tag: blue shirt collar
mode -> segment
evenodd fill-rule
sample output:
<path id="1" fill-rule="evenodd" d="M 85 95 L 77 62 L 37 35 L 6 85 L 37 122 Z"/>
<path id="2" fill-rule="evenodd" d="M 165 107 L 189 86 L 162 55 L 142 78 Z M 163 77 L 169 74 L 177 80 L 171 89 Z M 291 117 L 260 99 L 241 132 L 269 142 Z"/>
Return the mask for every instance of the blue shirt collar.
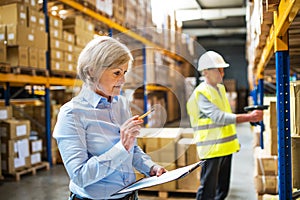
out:
<path id="1" fill-rule="evenodd" d="M 108 99 L 98 94 L 92 90 L 91 89 L 91 88 L 85 85 L 83 85 L 81 90 L 81 94 L 85 100 L 95 108 L 99 105 L 97 104 L 102 104 L 106 105 L 111 103 L 107 101 L 109 100 Z M 114 95 L 112 103 L 116 103 L 117 102 L 119 97 Z"/>

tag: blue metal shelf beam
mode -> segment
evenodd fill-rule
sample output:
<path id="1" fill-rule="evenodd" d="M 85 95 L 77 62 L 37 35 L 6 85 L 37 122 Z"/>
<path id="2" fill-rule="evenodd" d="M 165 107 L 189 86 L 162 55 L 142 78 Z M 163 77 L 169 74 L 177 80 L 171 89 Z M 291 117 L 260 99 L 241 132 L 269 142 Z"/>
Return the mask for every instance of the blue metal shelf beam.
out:
<path id="1" fill-rule="evenodd" d="M 280 36 L 276 38 L 275 43 L 275 49 L 276 71 L 276 82 L 277 110 L 277 118 L 278 150 L 278 170 L 279 182 L 278 187 L 280 200 L 292 199 L 292 189 L 291 156 L 291 143 L 290 120 L 290 82 L 289 84 L 290 70 L 289 56 L 288 45 L 288 32 L 286 32 Z"/>
<path id="2" fill-rule="evenodd" d="M 52 146 L 51 127 L 51 113 L 50 109 L 51 109 L 50 90 L 50 85 L 48 84 L 46 84 L 45 93 L 45 120 L 46 130 L 45 128 L 46 135 L 47 155 L 47 159 L 51 166 L 52 166 Z M 48 32 L 48 44 L 49 44 L 50 38 L 49 29 L 49 24 L 48 9 L 48 5 L 47 7 L 48 0 L 44 0 L 43 3 L 43 10 L 45 18 L 45 29 L 47 34 Z M 50 57 L 50 50 L 49 45 L 48 46 L 48 50 L 46 52 L 46 66 L 49 71 L 51 70 Z"/>
<path id="3" fill-rule="evenodd" d="M 262 102 L 264 102 L 263 98 L 264 100 L 264 81 L 263 79 L 259 79 L 258 85 L 259 97 L 259 105 L 263 105 L 264 103 Z M 264 139 L 263 135 L 264 129 L 264 125 L 263 121 L 260 121 L 260 129 L 261 127 L 260 134 L 260 143 L 261 149 L 264 149 Z"/>

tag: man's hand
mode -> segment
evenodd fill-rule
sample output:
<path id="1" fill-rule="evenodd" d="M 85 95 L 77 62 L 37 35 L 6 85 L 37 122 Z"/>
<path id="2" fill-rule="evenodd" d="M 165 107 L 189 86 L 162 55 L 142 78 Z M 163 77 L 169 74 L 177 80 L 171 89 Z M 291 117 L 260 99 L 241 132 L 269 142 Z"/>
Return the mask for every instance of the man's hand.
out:
<path id="1" fill-rule="evenodd" d="M 251 112 L 250 115 L 250 122 L 258 122 L 263 120 L 263 111 L 261 110 L 255 110 Z"/>

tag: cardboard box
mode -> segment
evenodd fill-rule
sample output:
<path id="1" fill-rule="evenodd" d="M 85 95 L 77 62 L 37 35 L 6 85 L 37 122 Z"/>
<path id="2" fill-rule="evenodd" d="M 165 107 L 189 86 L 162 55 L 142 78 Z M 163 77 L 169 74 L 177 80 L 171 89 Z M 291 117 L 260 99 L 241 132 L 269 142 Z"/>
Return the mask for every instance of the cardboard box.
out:
<path id="1" fill-rule="evenodd" d="M 194 138 L 194 133 L 193 128 L 185 128 L 182 130 L 181 137 L 184 138 Z"/>
<path id="2" fill-rule="evenodd" d="M 67 71 L 76 73 L 76 64 L 73 63 L 75 62 L 65 62 L 65 70 Z"/>
<path id="3" fill-rule="evenodd" d="M 1 136 L 2 140 L 21 139 L 28 137 L 29 137 L 30 133 L 30 121 L 28 120 L 16 120 L 10 119 L 12 120 L 4 120 L 0 122 L 0 124 Z"/>
<path id="4" fill-rule="evenodd" d="M 189 165 L 197 162 L 200 161 L 198 155 L 197 151 L 197 147 L 194 141 L 194 139 L 190 138 L 181 138 L 177 143 L 177 157 L 176 155 L 177 161 L 177 167 L 181 167 Z"/>
<path id="5" fill-rule="evenodd" d="M 54 27 L 50 27 L 50 39 L 52 39 L 53 38 L 62 40 L 63 38 L 63 33 L 62 29 L 59 29 Z"/>
<path id="6" fill-rule="evenodd" d="M 267 155 L 272 155 L 277 156 L 278 154 L 278 150 L 277 145 L 278 147 L 277 132 L 277 128 L 278 127 L 274 128 L 265 127 L 265 131 L 263 133 L 264 143 L 264 147 L 267 152 Z"/>
<path id="7" fill-rule="evenodd" d="M 38 49 L 38 68 L 41 69 L 45 69 L 47 68 L 46 63 L 46 50 L 40 49 Z"/>
<path id="8" fill-rule="evenodd" d="M 44 31 L 38 30 L 37 28 L 33 30 L 35 30 L 35 35 L 37 36 L 34 44 L 34 47 L 44 50 L 47 50 L 48 48 L 48 34 Z"/>
<path id="9" fill-rule="evenodd" d="M 33 9 L 28 9 L 29 13 L 28 11 L 28 17 L 29 27 L 33 28 L 37 28 L 38 26 L 38 22 L 39 24 L 38 20 L 39 16 L 39 12 Z"/>
<path id="10" fill-rule="evenodd" d="M 28 117 L 32 118 L 33 116 L 33 107 L 34 107 L 33 105 L 19 104 L 20 105 L 15 105 L 13 108 L 13 115 L 15 119 L 22 120 L 20 119 L 26 120 Z"/>
<path id="11" fill-rule="evenodd" d="M 42 146 L 43 142 L 42 139 L 37 139 L 39 140 L 30 140 L 30 153 L 33 154 L 33 153 L 42 152 L 43 148 Z"/>
<path id="12" fill-rule="evenodd" d="M 66 51 L 70 52 L 71 54 L 74 50 L 74 46 L 75 45 L 66 43 Z"/>
<path id="13" fill-rule="evenodd" d="M 259 156 L 255 158 L 255 175 L 272 175 L 274 176 L 278 175 L 278 157 L 276 156 Z"/>
<path id="14" fill-rule="evenodd" d="M 196 169 L 192 172 L 193 173 L 187 175 L 186 177 L 178 179 L 177 182 L 177 189 L 187 190 L 191 190 L 197 192 L 198 189 L 200 185 L 200 179 L 201 167 L 200 167 Z"/>
<path id="15" fill-rule="evenodd" d="M 7 40 L 6 27 L 6 25 L 4 24 L 0 24 L 0 41 L 5 41 Z M 0 42 L 2 43 L 4 42 Z"/>
<path id="16" fill-rule="evenodd" d="M 0 41 L 0 62 L 5 62 L 3 63 L 7 62 L 7 47 L 5 43 L 3 42 L 5 41 Z M 0 36 L 1 38 L 1 34 Z"/>
<path id="17" fill-rule="evenodd" d="M 145 128 L 141 130 L 141 132 L 140 136 L 143 137 L 143 140 L 145 148 L 145 152 L 150 155 L 155 162 L 170 163 L 172 163 L 176 161 L 176 144 L 180 137 L 181 132 L 181 128 Z"/>
<path id="18" fill-rule="evenodd" d="M 37 18 L 38 22 L 38 28 L 37 26 L 38 30 L 45 32 L 45 18 L 44 13 L 40 12 L 38 12 L 38 20 Z"/>
<path id="19" fill-rule="evenodd" d="M 66 43 L 67 42 L 71 44 L 75 44 L 75 35 L 72 33 L 66 32 L 68 31 L 63 31 L 63 39 Z"/>
<path id="20" fill-rule="evenodd" d="M 37 68 L 38 66 L 38 49 L 34 47 L 30 47 L 29 50 L 29 65 L 30 67 Z"/>
<path id="21" fill-rule="evenodd" d="M 291 125 L 291 134 L 300 136 L 300 81 L 295 81 L 297 82 L 291 82 L 290 87 L 290 107 Z"/>
<path id="22" fill-rule="evenodd" d="M 75 63 L 74 57 L 73 54 L 72 54 L 68 52 L 63 52 L 63 58 L 64 56 L 63 60 L 66 62 L 73 63 Z"/>
<path id="23" fill-rule="evenodd" d="M 52 27 L 54 28 L 62 30 L 63 28 L 63 20 L 57 17 L 51 16 L 49 16 L 49 24 L 52 29 Z"/>
<path id="24" fill-rule="evenodd" d="M 0 106 L 0 120 L 2 120 L 11 119 L 12 117 L 12 107 L 10 106 Z"/>
<path id="25" fill-rule="evenodd" d="M 35 165 L 41 163 L 42 162 L 41 153 L 39 152 L 37 153 L 31 154 L 30 157 L 30 161 L 31 165 Z"/>
<path id="26" fill-rule="evenodd" d="M 266 109 L 264 112 L 263 120 L 266 127 L 275 128 L 277 127 L 277 114 L 276 101 L 270 101 L 269 104 L 265 104 L 270 106 L 269 107 L 267 111 Z"/>
<path id="27" fill-rule="evenodd" d="M 51 60 L 53 60 L 53 59 L 57 61 L 63 61 L 64 58 L 63 51 L 52 49 L 51 52 Z"/>
<path id="28" fill-rule="evenodd" d="M 60 70 L 60 71 L 64 70 L 64 62 L 62 61 L 51 60 L 51 70 Z"/>
<path id="29" fill-rule="evenodd" d="M 18 158 L 11 157 L 5 159 L 3 157 L 1 163 L 2 165 L 2 169 L 3 173 L 14 174 L 18 171 L 31 166 L 30 161 L 30 156 L 26 157 L 22 157 Z"/>
<path id="30" fill-rule="evenodd" d="M 29 138 L 26 138 L 22 139 L 16 139 L 12 140 L 4 141 L 1 142 L 1 153 L 3 158 L 16 157 L 27 157 L 30 155 L 29 150 Z"/>
<path id="31" fill-rule="evenodd" d="M 7 45 L 10 46 L 20 45 L 21 46 L 34 47 L 41 48 L 45 49 L 47 46 L 45 42 L 46 42 L 46 36 L 47 34 L 45 32 L 39 31 L 37 29 L 20 26 L 21 25 L 8 24 L 7 27 Z"/>
<path id="32" fill-rule="evenodd" d="M 278 192 L 278 176 L 255 176 L 255 181 L 254 179 L 255 185 L 255 187 L 258 194 L 277 194 Z"/>
<path id="33" fill-rule="evenodd" d="M 53 49 L 58 50 L 65 51 L 66 47 L 65 49 L 65 44 L 64 42 L 60 40 L 55 38 L 51 38 L 50 42 L 50 46 L 51 50 Z"/>
<path id="34" fill-rule="evenodd" d="M 29 65 L 28 47 L 24 46 L 15 46 L 13 47 L 8 47 L 7 50 L 7 60 L 10 64 L 11 66 L 15 66 L 28 67 Z"/>
<path id="35" fill-rule="evenodd" d="M 2 6 L 2 12 L 1 10 L 2 19 L 2 23 L 5 24 L 16 24 L 27 27 L 27 10 L 25 5 L 17 3 L 13 3 L 15 4 L 10 4 Z"/>
<path id="36" fill-rule="evenodd" d="M 293 187 L 296 188 L 300 188 L 300 155 L 300 136 L 292 136 L 291 139 L 291 143 L 292 161 L 292 177 Z"/>

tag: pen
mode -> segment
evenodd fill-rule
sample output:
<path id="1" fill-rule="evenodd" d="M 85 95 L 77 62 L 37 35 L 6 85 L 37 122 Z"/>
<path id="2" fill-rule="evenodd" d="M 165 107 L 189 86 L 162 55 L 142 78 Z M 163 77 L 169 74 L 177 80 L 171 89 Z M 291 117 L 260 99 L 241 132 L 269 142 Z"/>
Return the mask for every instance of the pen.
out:
<path id="1" fill-rule="evenodd" d="M 148 111 L 142 115 L 137 118 L 139 119 L 143 119 L 144 118 L 152 112 L 154 111 L 154 108 L 152 108 L 152 109 Z"/>

